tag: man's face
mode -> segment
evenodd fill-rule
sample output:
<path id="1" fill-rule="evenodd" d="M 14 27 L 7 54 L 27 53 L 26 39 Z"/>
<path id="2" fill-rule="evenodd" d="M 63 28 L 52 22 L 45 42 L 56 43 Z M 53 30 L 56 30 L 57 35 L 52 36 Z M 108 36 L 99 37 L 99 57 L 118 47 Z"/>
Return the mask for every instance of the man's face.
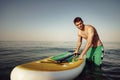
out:
<path id="1" fill-rule="evenodd" d="M 77 22 L 75 24 L 78 29 L 83 30 L 84 26 L 83 22 L 81 21 Z"/>

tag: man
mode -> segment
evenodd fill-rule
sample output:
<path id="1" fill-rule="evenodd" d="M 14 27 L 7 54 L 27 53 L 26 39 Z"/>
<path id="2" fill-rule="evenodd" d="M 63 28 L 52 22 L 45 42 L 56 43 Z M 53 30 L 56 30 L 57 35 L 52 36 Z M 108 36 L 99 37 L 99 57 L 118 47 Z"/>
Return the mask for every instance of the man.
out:
<path id="1" fill-rule="evenodd" d="M 90 61 L 94 62 L 95 65 L 100 66 L 103 55 L 103 45 L 100 39 L 96 30 L 93 26 L 89 25 L 85 25 L 83 22 L 83 21 L 80 17 L 76 17 L 74 20 L 74 22 L 75 26 L 78 28 L 78 41 L 77 48 L 74 53 L 78 54 L 76 53 L 78 53 L 82 43 L 82 40 L 83 38 L 86 39 L 86 43 L 85 46 L 78 59 L 83 59 L 85 54 L 86 54 L 86 58 L 89 62 Z"/>

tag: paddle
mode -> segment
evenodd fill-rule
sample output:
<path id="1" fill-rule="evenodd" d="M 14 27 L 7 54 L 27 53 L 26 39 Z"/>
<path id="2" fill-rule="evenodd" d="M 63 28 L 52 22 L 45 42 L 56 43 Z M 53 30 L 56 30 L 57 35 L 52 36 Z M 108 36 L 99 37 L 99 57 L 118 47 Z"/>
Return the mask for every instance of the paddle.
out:
<path id="1" fill-rule="evenodd" d="M 46 63 L 50 62 L 59 63 L 65 62 L 69 62 L 70 59 L 71 61 L 72 56 L 76 55 L 75 56 L 81 55 L 78 53 L 74 53 L 74 51 L 69 51 L 67 52 L 66 52 L 62 54 L 57 55 L 47 59 L 40 61 L 43 62 L 48 62 Z"/>
<path id="2" fill-rule="evenodd" d="M 56 61 L 60 63 L 65 61 L 69 58 L 75 55 L 81 55 L 78 53 L 71 53 L 73 54 L 69 54 L 69 55 L 59 59 L 55 60 Z"/>

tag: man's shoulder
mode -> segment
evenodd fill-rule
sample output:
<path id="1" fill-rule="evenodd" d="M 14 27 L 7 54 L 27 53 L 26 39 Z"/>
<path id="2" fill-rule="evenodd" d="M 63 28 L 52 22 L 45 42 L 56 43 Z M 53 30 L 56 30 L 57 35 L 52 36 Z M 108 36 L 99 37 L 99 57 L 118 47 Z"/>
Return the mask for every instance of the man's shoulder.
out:
<path id="1" fill-rule="evenodd" d="M 87 29 L 87 30 L 92 29 L 94 29 L 94 26 L 90 25 L 85 25 Z"/>
<path id="2" fill-rule="evenodd" d="M 86 25 L 86 29 L 88 32 L 92 32 L 90 31 L 94 32 L 95 28 L 91 25 Z"/>

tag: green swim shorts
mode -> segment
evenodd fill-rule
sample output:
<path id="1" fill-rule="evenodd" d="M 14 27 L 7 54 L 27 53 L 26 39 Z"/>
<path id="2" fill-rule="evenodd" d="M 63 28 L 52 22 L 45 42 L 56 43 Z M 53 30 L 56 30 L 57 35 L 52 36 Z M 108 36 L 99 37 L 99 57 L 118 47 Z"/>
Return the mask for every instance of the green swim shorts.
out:
<path id="1" fill-rule="evenodd" d="M 95 47 L 90 47 L 87 52 L 86 57 L 87 60 L 90 61 L 95 62 L 93 63 L 97 66 L 101 66 L 100 65 L 102 62 L 103 57 L 104 53 L 104 49 L 102 45 Z"/>

